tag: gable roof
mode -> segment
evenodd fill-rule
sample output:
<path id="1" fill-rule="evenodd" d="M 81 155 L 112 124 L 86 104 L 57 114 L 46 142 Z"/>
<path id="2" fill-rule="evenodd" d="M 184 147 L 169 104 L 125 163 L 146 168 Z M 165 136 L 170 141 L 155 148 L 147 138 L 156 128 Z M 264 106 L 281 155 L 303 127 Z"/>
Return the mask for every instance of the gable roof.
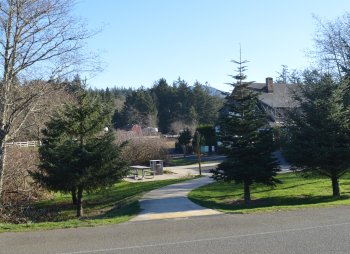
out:
<path id="1" fill-rule="evenodd" d="M 252 83 L 248 85 L 248 89 L 249 88 L 256 91 L 262 91 L 266 89 L 266 84 L 264 83 Z"/>
<path id="2" fill-rule="evenodd" d="M 299 84 L 289 84 L 273 83 L 273 92 L 269 93 L 267 91 L 267 87 L 265 83 L 253 83 L 248 86 L 248 88 L 253 90 L 259 93 L 259 98 L 260 102 L 273 108 L 286 108 L 297 107 L 298 103 L 293 99 L 294 95 L 298 92 L 299 88 Z"/>
<path id="3" fill-rule="evenodd" d="M 298 105 L 297 101 L 294 100 L 295 93 L 297 93 L 299 89 L 299 85 L 295 84 L 273 84 L 273 93 L 271 93 L 263 92 L 259 94 L 259 100 L 263 103 L 273 108 L 290 108 L 297 107 Z"/>

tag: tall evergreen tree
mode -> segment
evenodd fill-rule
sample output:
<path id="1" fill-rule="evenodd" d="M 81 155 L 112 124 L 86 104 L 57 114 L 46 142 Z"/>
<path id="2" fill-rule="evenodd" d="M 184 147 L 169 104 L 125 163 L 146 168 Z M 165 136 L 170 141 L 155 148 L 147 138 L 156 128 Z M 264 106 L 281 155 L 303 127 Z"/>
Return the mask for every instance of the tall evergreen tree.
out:
<path id="1" fill-rule="evenodd" d="M 155 103 L 150 91 L 143 88 L 134 91 L 129 95 L 127 95 L 122 111 L 121 111 L 118 125 L 122 127 L 129 127 L 133 124 L 138 124 L 144 127 L 150 126 L 154 127 L 157 123 L 156 118 L 157 111 Z"/>
<path id="2" fill-rule="evenodd" d="M 245 82 L 246 77 L 244 73 L 246 68 L 244 65 L 247 61 L 239 61 L 232 61 L 239 65 L 237 75 L 231 76 L 237 81 L 231 84 L 234 88 L 231 94 L 227 96 L 227 100 L 225 105 L 227 113 L 220 122 L 220 128 L 219 139 L 222 143 L 223 152 L 227 155 L 227 159 L 219 165 L 217 169 L 213 170 L 213 178 L 218 181 L 222 181 L 239 183 L 243 183 L 244 189 L 244 200 L 247 205 L 251 202 L 250 187 L 254 182 L 269 185 L 275 185 L 278 181 L 275 177 L 279 169 L 275 159 L 272 156 L 273 149 L 272 132 L 267 126 L 267 119 L 265 114 L 258 106 L 258 99 L 257 94 L 247 88 L 250 82 Z"/>
<path id="3" fill-rule="evenodd" d="M 155 84 L 151 90 L 154 95 L 155 95 L 157 108 L 158 124 L 159 128 L 162 133 L 167 133 L 170 131 L 170 127 L 171 123 L 175 121 L 176 96 L 175 89 L 167 84 L 166 80 L 162 78 L 158 81 Z"/>
<path id="4" fill-rule="evenodd" d="M 177 81 L 175 81 L 173 85 L 175 93 L 176 102 L 176 106 L 174 111 L 175 113 L 175 117 L 177 121 L 180 121 L 186 124 L 191 124 L 196 121 L 197 116 L 195 110 L 193 106 L 193 94 L 191 89 L 186 82 L 179 77 Z"/>
<path id="5" fill-rule="evenodd" d="M 318 79 L 315 72 L 312 72 L 312 77 L 307 78 L 305 85 L 300 87 L 301 91 L 298 97 L 294 98 L 300 103 L 300 107 L 290 112 L 287 123 L 290 136 L 290 141 L 287 146 L 285 154 L 290 163 L 298 169 L 305 173 L 316 173 L 330 178 L 332 182 L 333 197 L 340 196 L 339 182 L 339 178 L 349 171 L 350 167 L 350 125 L 349 121 L 350 117 L 350 83 L 348 77 L 340 82 L 335 82 L 333 78 L 328 75 L 318 75 Z"/>
<path id="6" fill-rule="evenodd" d="M 77 94 L 77 104 L 65 105 L 63 110 L 55 114 L 47 124 L 43 132 L 44 136 L 42 145 L 39 149 L 40 163 L 38 172 L 33 172 L 32 175 L 38 182 L 49 189 L 54 191 L 71 192 L 74 198 L 77 193 L 77 217 L 83 216 L 83 211 L 82 204 L 84 191 L 91 191 L 111 185 L 124 177 L 127 171 L 125 162 L 121 160 L 119 156 L 121 147 L 114 144 L 114 138 L 112 133 L 106 133 L 102 130 L 110 121 L 110 114 L 109 110 L 105 108 L 99 99 L 93 97 L 81 88 Z"/>
<path id="7" fill-rule="evenodd" d="M 200 124 L 213 124 L 217 121 L 219 108 L 220 109 L 223 105 L 223 103 L 224 99 L 218 96 L 212 96 L 206 87 L 202 85 L 198 82 L 195 82 L 195 83 L 192 90 L 193 95 L 192 98 L 193 98 L 192 103 L 197 114 L 197 122 Z"/>

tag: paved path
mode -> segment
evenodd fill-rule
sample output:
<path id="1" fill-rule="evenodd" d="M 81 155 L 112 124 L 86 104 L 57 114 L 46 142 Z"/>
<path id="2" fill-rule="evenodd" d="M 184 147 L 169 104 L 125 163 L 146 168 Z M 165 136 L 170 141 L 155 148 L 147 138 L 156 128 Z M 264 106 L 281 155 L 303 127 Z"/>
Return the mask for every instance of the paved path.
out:
<path id="1" fill-rule="evenodd" d="M 144 195 L 142 199 L 140 200 L 140 204 L 142 211 L 139 215 L 135 217 L 132 221 L 139 221 L 161 219 L 179 218 L 197 216 L 211 215 L 222 214 L 215 210 L 204 208 L 190 201 L 187 197 L 188 193 L 192 190 L 201 186 L 211 183 L 213 181 L 207 176 L 176 184 L 171 185 L 158 189 L 152 191 Z"/>
<path id="2" fill-rule="evenodd" d="M 273 155 L 277 160 L 279 165 L 282 172 L 289 172 L 291 170 L 291 166 L 286 160 L 283 155 L 281 151 L 275 151 L 273 154 Z"/>
<path id="3" fill-rule="evenodd" d="M 192 164 L 192 165 L 165 167 L 164 166 L 164 170 L 168 173 L 161 175 L 155 175 L 155 177 L 147 177 L 141 180 L 141 179 L 136 180 L 133 178 L 125 178 L 125 180 L 130 182 L 149 181 L 165 180 L 172 179 L 177 179 L 190 176 L 197 176 L 199 173 L 198 164 Z M 213 162 L 211 163 L 206 163 L 202 164 L 202 174 L 205 175 L 209 175 L 209 170 L 212 169 L 216 168 L 219 163 L 220 162 Z"/>

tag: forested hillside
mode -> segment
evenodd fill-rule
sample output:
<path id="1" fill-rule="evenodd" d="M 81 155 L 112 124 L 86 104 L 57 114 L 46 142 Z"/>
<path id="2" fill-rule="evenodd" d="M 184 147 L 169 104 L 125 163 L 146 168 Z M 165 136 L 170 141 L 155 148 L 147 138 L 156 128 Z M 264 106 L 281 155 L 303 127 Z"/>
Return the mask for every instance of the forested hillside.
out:
<path id="1" fill-rule="evenodd" d="M 160 79 L 150 88 L 146 88 L 142 87 L 135 90 L 123 88 L 111 88 L 90 90 L 90 92 L 100 94 L 102 98 L 114 108 L 115 112 L 112 123 L 115 128 L 128 129 L 134 124 L 138 124 L 144 127 L 158 127 L 161 133 L 177 132 L 185 127 L 194 126 L 205 124 L 214 124 L 217 118 L 218 111 L 223 105 L 223 98 L 218 90 L 213 96 L 213 88 L 201 84 L 197 82 L 191 86 L 183 80 L 179 79 L 169 86 L 165 79 Z"/>

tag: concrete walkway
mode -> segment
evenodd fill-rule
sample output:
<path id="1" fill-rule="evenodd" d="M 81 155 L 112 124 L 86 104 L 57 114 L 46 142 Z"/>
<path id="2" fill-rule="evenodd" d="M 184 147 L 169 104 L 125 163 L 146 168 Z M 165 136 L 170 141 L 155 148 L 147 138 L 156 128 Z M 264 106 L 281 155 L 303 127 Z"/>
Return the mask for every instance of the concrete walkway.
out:
<path id="1" fill-rule="evenodd" d="M 190 165 L 182 166 L 164 167 L 165 174 L 161 175 L 157 175 L 154 177 L 147 177 L 143 179 L 139 179 L 135 180 L 134 178 L 130 178 L 130 177 L 123 179 L 130 182 L 151 181 L 164 180 L 173 179 L 177 179 L 192 176 L 197 176 L 199 173 L 198 164 L 194 164 Z M 219 163 L 220 162 L 213 162 L 211 163 L 206 163 L 202 164 L 202 174 L 205 175 L 209 175 L 209 170 L 212 169 L 216 168 Z"/>
<path id="2" fill-rule="evenodd" d="M 181 218 L 185 217 L 200 216 L 222 214 L 215 210 L 205 208 L 191 202 L 187 197 L 188 193 L 192 190 L 201 186 L 211 183 L 213 181 L 207 176 L 188 181 L 163 187 L 164 188 L 157 189 L 147 193 L 143 197 L 140 201 L 142 212 L 130 221 L 141 221 L 163 219 Z"/>
<path id="3" fill-rule="evenodd" d="M 202 171 L 203 177 L 188 181 L 163 187 L 152 191 L 144 195 L 140 202 L 142 212 L 130 221 L 139 221 L 163 219 L 179 218 L 197 216 L 222 214 L 215 210 L 205 208 L 191 202 L 187 197 L 188 193 L 192 190 L 201 186 L 211 183 L 213 180 L 209 178 L 210 175 L 209 170 L 217 167 L 220 162 L 215 162 L 211 163 L 206 163 L 202 164 Z M 198 164 L 191 165 L 170 167 L 163 168 L 167 171 L 167 174 L 157 175 L 153 178 L 147 178 L 140 180 L 143 181 L 150 181 L 172 179 L 176 179 L 185 177 L 198 175 Z M 289 172 L 290 166 L 285 161 L 280 152 L 277 152 L 273 155 L 278 159 L 282 172 Z M 134 182 L 140 181 L 128 178 L 127 181 Z"/>

